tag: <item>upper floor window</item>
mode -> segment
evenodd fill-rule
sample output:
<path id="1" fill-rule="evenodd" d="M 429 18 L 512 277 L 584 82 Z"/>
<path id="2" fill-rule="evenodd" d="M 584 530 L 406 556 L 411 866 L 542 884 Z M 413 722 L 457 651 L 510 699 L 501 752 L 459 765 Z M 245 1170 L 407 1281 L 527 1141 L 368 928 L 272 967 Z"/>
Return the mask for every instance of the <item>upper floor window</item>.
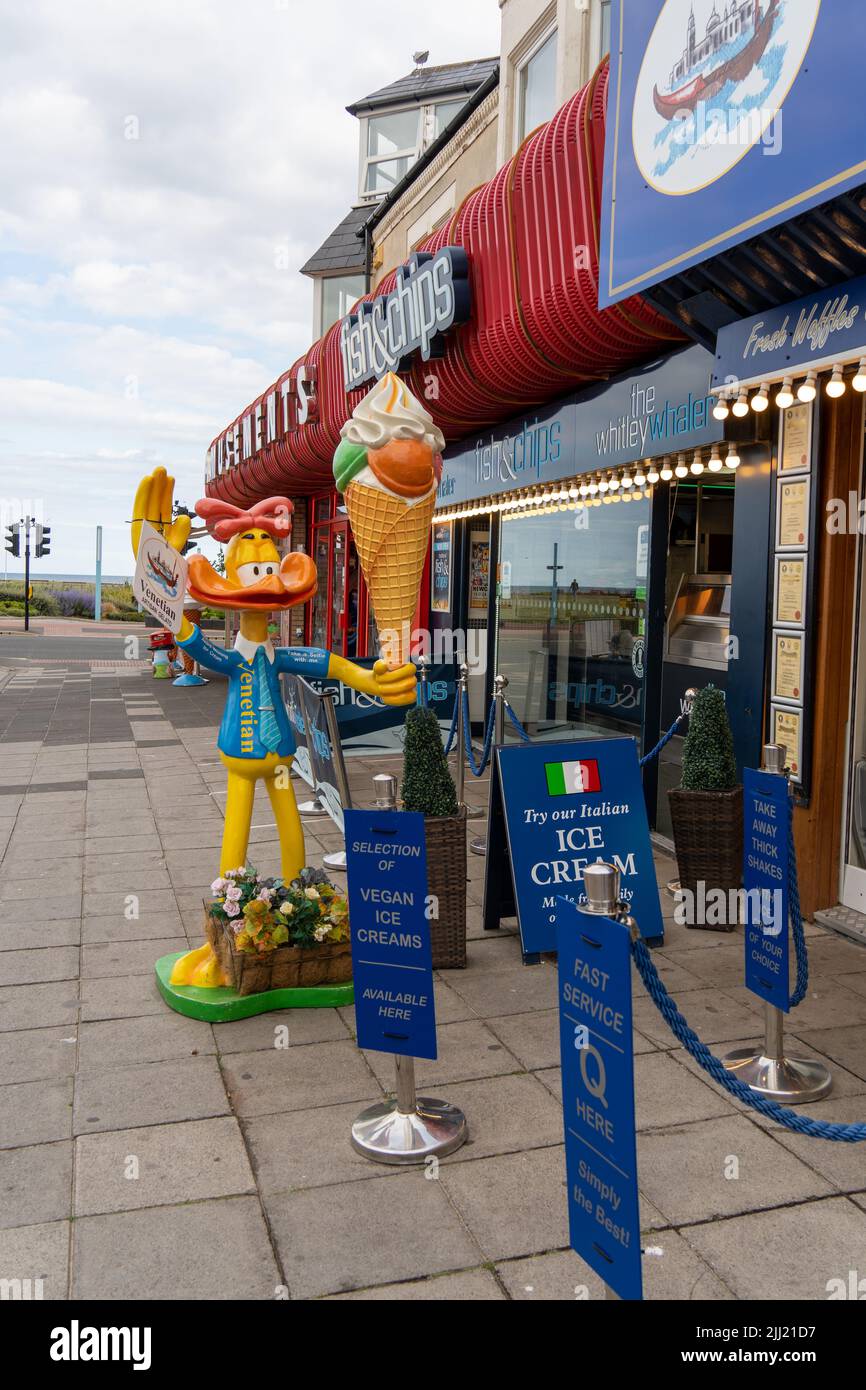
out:
<path id="1" fill-rule="evenodd" d="M 602 58 L 610 53 L 611 43 L 611 22 L 612 0 L 600 0 L 600 44 L 599 53 Z"/>
<path id="2" fill-rule="evenodd" d="M 368 195 L 385 194 L 402 178 L 418 154 L 420 119 L 419 108 L 368 117 L 367 124 L 365 175 L 362 191 Z"/>
<path id="3" fill-rule="evenodd" d="M 355 303 L 365 293 L 366 283 L 363 273 L 320 277 L 321 295 L 321 325 L 318 333 L 324 334 L 334 323 L 346 316 Z"/>
<path id="4" fill-rule="evenodd" d="M 385 196 L 396 186 L 427 147 L 439 137 L 465 104 L 464 98 L 368 116 L 365 121 L 366 131 L 362 133 L 362 164 L 360 193 L 364 200 Z"/>
<path id="5" fill-rule="evenodd" d="M 555 29 L 533 51 L 518 70 L 518 143 L 536 128 L 551 118 L 557 109 L 556 88 L 557 34 Z"/>

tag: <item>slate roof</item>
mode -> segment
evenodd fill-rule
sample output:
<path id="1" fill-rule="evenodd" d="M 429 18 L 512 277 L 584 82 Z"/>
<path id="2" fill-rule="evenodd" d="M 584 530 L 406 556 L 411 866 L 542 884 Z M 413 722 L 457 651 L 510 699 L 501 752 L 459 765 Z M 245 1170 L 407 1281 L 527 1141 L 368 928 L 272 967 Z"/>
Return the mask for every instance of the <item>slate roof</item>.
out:
<path id="1" fill-rule="evenodd" d="M 340 271 L 364 269 L 364 241 L 357 234 L 371 210 L 370 204 L 351 207 L 351 209 L 302 268 L 301 274 L 310 275 L 328 275 Z"/>
<path id="2" fill-rule="evenodd" d="M 439 66 L 418 68 L 406 76 L 364 97 L 346 108 L 351 115 L 361 115 L 375 109 L 416 102 L 420 104 L 450 97 L 468 96 L 480 86 L 499 65 L 499 57 L 482 59 Z"/>

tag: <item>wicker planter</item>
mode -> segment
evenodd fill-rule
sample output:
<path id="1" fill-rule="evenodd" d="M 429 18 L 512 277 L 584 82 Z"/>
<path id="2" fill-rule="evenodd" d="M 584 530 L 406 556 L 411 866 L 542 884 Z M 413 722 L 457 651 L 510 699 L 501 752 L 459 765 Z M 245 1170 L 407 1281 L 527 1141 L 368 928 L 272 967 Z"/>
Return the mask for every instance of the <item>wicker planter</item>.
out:
<path id="1" fill-rule="evenodd" d="M 466 936 L 467 849 L 466 840 L 466 819 L 464 813 L 451 817 L 425 817 L 425 831 L 429 894 L 438 897 L 438 919 L 431 919 L 432 963 L 435 969 L 461 969 L 467 966 Z"/>
<path id="2" fill-rule="evenodd" d="M 282 988 L 300 988 L 347 982 L 352 976 L 350 942 L 303 947 L 284 945 L 260 957 L 236 950 L 229 926 L 206 910 L 205 918 L 207 935 L 227 980 L 241 996 Z"/>
<path id="3" fill-rule="evenodd" d="M 743 788 L 739 786 L 727 792 L 696 791 L 679 788 L 668 791 L 674 840 L 681 888 L 697 895 L 697 883 L 702 880 L 706 889 L 737 890 L 742 884 L 743 845 Z M 735 930 L 736 922 L 723 925 L 701 925 L 701 929 L 730 932 Z"/>

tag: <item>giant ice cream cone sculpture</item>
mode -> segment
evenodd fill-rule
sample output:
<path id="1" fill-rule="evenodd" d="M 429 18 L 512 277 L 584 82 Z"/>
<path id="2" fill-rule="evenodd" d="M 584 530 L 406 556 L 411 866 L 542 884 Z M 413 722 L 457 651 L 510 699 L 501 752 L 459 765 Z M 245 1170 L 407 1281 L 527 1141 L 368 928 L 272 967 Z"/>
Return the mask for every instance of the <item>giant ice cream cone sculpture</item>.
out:
<path id="1" fill-rule="evenodd" d="M 341 431 L 342 439 L 334 458 L 335 487 L 343 494 L 362 567 L 370 593 L 380 637 L 380 656 L 393 669 L 409 661 L 411 629 L 428 545 L 445 440 L 429 414 L 398 377 L 389 372 L 365 397 Z"/>

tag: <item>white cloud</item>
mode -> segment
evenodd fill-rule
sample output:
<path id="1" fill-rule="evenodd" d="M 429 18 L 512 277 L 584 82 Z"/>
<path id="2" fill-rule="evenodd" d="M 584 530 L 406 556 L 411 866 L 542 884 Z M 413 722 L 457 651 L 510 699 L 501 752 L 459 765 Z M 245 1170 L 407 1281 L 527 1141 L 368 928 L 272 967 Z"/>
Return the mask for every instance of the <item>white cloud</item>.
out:
<path id="1" fill-rule="evenodd" d="M 306 347 L 310 339 L 312 286 L 288 266 L 300 266 L 342 217 L 356 192 L 358 127 L 345 105 L 410 70 L 413 50 L 430 47 L 432 63 L 486 56 L 498 50 L 498 0 L 318 0 L 314 7 L 301 0 L 123 0 L 79 0 L 73 5 L 30 0 L 26 5 L 5 6 L 0 95 L 0 503 L 27 489 L 44 497 L 53 522 L 53 570 L 85 571 L 91 564 L 93 527 L 106 527 L 106 568 L 120 573 L 130 568 L 124 526 L 138 475 L 161 462 L 177 473 L 179 496 L 194 502 L 202 490 L 204 453 L 211 438 Z"/>

